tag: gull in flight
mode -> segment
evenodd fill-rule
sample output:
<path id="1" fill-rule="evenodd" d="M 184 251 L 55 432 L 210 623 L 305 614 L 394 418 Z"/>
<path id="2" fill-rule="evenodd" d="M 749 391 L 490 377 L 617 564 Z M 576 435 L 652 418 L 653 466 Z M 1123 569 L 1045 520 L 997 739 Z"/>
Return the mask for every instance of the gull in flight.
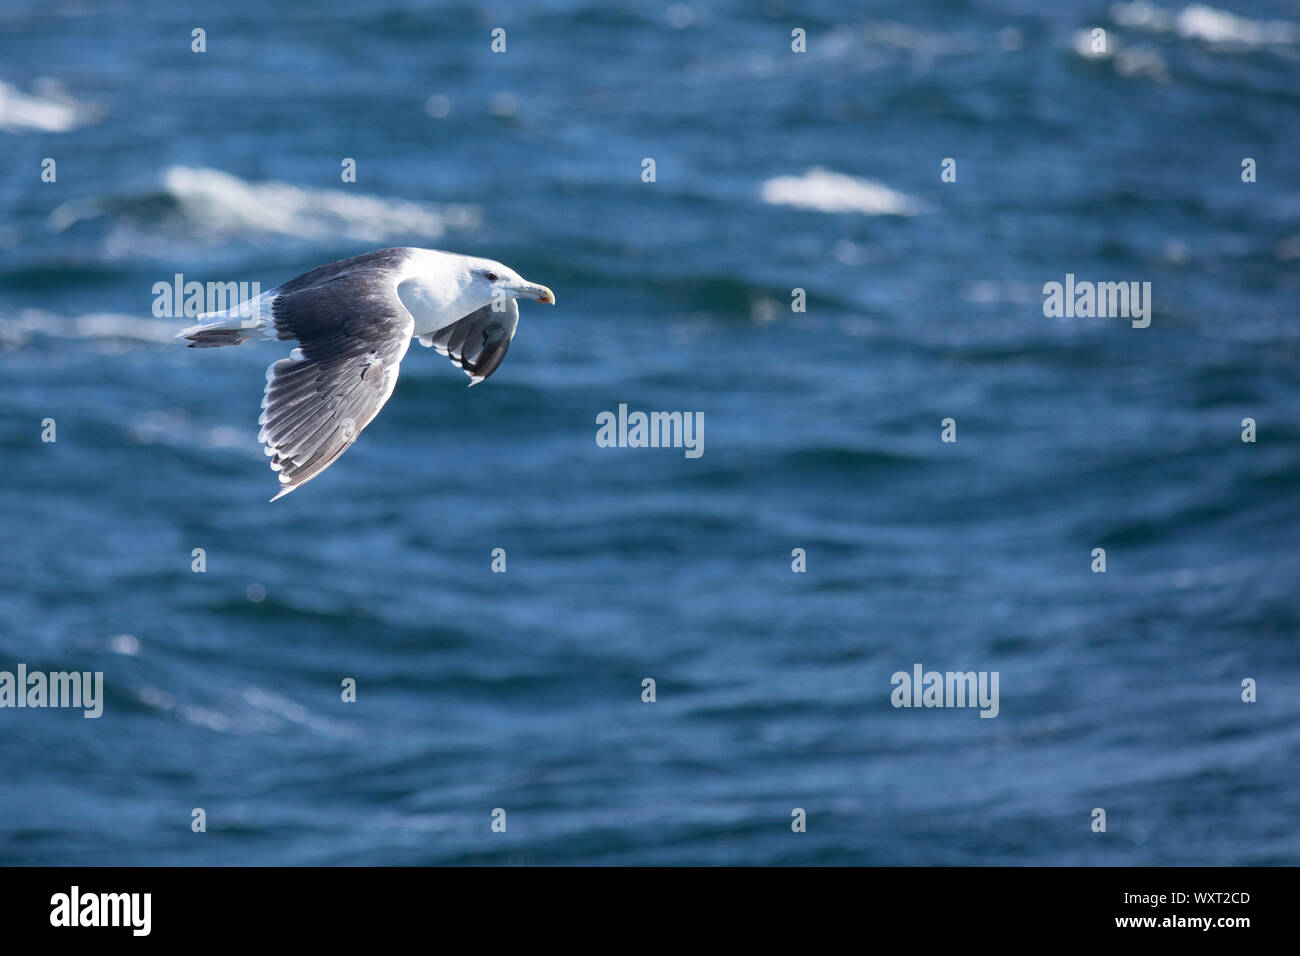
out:
<path id="1" fill-rule="evenodd" d="M 268 368 L 258 435 L 281 486 L 272 502 L 316 477 L 342 455 L 380 410 L 394 390 L 401 361 L 413 338 L 445 355 L 476 384 L 491 375 L 503 361 L 519 320 L 517 297 L 555 304 L 554 293 L 546 286 L 530 283 L 500 262 L 434 250 L 402 246 L 381 250 L 323 265 L 228 310 L 197 316 L 201 321 L 177 334 L 199 348 L 238 345 L 253 339 L 297 340 L 298 346 Z"/>

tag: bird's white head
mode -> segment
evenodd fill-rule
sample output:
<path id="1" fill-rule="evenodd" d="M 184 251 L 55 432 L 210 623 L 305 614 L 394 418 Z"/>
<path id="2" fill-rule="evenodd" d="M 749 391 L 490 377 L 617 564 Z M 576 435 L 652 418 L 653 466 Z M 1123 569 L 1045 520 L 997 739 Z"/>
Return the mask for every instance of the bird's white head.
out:
<path id="1" fill-rule="evenodd" d="M 502 297 L 517 298 L 530 298 L 545 304 L 555 304 L 555 296 L 550 288 L 527 281 L 512 269 L 496 261 L 477 258 L 467 258 L 465 264 L 467 291 L 478 304 L 473 308 L 480 308 Z"/>
<path id="2" fill-rule="evenodd" d="M 555 304 L 555 295 L 549 287 L 529 282 L 501 262 L 433 250 L 415 249 L 404 278 L 398 285 L 398 296 L 415 319 L 415 331 L 417 335 L 436 330 L 479 309 L 515 298 L 530 298 L 542 303 Z"/>

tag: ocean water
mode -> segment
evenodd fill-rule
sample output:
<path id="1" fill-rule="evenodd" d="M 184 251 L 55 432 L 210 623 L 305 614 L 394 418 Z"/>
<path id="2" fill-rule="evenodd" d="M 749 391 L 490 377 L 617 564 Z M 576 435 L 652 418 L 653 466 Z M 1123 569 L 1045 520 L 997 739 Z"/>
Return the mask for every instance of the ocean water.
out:
<path id="1" fill-rule="evenodd" d="M 103 671 L 104 712 L 0 708 L 0 864 L 1299 864 L 1300 537 L 1300 9 L 1290 2 L 651 3 L 429 4 L 410 2 L 160 5 L 9 0 L 0 24 L 0 669 Z M 555 309 L 527 302 L 508 359 L 478 388 L 432 350 L 411 349 L 389 405 L 334 467 L 281 502 L 255 433 L 264 371 L 283 346 L 188 351 L 172 337 L 184 320 L 154 316 L 155 282 L 281 282 L 327 261 L 390 245 L 419 245 L 495 257 L 557 292 Z M 619 408 L 703 413 L 703 451 L 597 447 L 596 416 Z M 998 672 L 997 718 L 966 708 L 894 708 L 892 674 L 925 670 Z M 1043 284 L 1077 280 L 1151 282 L 1151 320 L 1045 317 Z"/>

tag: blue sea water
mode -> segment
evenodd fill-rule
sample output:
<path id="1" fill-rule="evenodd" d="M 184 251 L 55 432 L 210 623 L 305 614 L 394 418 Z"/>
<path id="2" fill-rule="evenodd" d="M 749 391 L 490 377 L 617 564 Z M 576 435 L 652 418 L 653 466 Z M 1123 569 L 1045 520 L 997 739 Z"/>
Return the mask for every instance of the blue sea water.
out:
<path id="1" fill-rule="evenodd" d="M 0 669 L 103 671 L 104 713 L 0 708 L 0 864 L 1300 864 L 1300 547 L 1300 329 L 1300 10 L 1289 2 L 659 2 L 166 4 L 9 0 L 0 24 Z M 184 320 L 154 317 L 154 283 L 186 280 L 277 284 L 324 262 L 392 244 L 444 248 L 496 258 L 557 292 L 555 309 L 527 302 L 508 359 L 478 388 L 432 350 L 411 349 L 390 404 L 329 472 L 280 502 L 255 432 L 264 371 L 283 346 L 188 351 L 172 337 Z M 924 668 L 999 673 L 1000 713 L 891 707 L 891 674 Z M 619 407 L 704 413 L 704 453 L 596 446 L 596 415 Z M 1152 322 L 1044 316 L 1042 286 L 1077 279 L 1151 282 Z"/>

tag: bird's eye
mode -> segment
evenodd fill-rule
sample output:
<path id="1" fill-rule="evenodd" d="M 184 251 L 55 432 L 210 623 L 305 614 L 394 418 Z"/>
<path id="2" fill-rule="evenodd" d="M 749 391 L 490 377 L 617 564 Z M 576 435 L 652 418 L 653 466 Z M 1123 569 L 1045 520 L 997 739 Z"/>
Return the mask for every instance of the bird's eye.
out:
<path id="1" fill-rule="evenodd" d="M 497 281 L 498 277 L 496 273 L 488 271 L 484 273 L 484 277 L 489 281 L 493 282 Z"/>

